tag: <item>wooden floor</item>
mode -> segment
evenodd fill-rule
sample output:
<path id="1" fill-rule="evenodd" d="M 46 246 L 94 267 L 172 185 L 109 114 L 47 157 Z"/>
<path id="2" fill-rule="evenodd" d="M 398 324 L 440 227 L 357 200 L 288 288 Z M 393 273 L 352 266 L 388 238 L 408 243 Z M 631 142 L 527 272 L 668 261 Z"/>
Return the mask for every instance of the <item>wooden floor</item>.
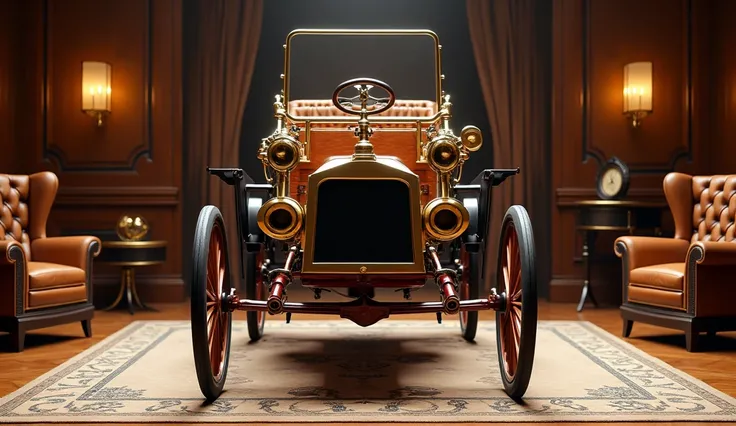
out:
<path id="1" fill-rule="evenodd" d="M 6 395 L 86 349 L 133 321 L 151 319 L 170 320 L 189 319 L 189 304 L 155 305 L 159 312 L 140 312 L 132 316 L 125 311 L 102 312 L 97 310 L 93 324 L 93 338 L 84 338 L 80 324 L 76 323 L 39 330 L 27 334 L 25 351 L 21 353 L 8 353 L 9 341 L 7 334 L 0 334 L 0 395 Z M 635 324 L 631 337 L 626 341 L 677 368 L 736 398 L 736 333 L 722 333 L 711 339 L 703 338 L 704 352 L 689 353 L 684 350 L 685 339 L 683 333 L 643 324 Z M 577 313 L 574 305 L 562 304 L 552 304 L 540 302 L 540 320 L 587 320 L 620 337 L 621 323 L 617 309 L 587 308 L 581 313 Z M 334 317 L 313 315 L 300 317 L 295 315 L 292 320 L 323 318 L 334 319 Z M 432 315 L 398 316 L 402 319 L 432 319 Z M 482 312 L 481 320 L 493 321 L 493 312 Z M 245 313 L 237 312 L 235 318 L 245 320 Z M 276 321 L 274 317 L 267 321 Z"/>

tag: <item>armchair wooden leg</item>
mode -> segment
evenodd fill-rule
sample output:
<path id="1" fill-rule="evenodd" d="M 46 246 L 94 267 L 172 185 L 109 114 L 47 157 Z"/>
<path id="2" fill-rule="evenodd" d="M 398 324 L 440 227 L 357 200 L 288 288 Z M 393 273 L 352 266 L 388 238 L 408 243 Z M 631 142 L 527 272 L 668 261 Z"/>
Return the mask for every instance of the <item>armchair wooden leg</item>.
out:
<path id="1" fill-rule="evenodd" d="M 689 352 L 697 352 L 698 348 L 699 333 L 691 327 L 690 329 L 686 330 L 686 350 Z"/>
<path id="2" fill-rule="evenodd" d="M 91 319 L 89 320 L 82 320 L 81 323 L 84 332 L 84 336 L 88 338 L 92 336 L 92 328 Z"/>
<path id="3" fill-rule="evenodd" d="M 11 349 L 15 352 L 22 352 L 24 349 L 24 344 L 26 331 L 20 327 L 10 333 Z"/>
<path id="4" fill-rule="evenodd" d="M 622 333 L 623 337 L 627 338 L 629 337 L 633 327 L 634 321 L 626 319 L 623 319 L 623 324 Z"/>

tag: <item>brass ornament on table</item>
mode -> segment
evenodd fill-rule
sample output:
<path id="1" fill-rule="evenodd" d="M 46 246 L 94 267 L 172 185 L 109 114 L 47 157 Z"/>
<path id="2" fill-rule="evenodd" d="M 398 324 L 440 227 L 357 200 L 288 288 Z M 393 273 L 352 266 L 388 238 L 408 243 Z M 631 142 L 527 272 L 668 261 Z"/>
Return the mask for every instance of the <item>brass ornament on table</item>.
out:
<path id="1" fill-rule="evenodd" d="M 149 228 L 147 221 L 142 216 L 134 215 L 136 216 L 124 215 L 118 219 L 116 230 L 119 238 L 124 241 L 138 241 L 143 239 L 147 235 Z"/>

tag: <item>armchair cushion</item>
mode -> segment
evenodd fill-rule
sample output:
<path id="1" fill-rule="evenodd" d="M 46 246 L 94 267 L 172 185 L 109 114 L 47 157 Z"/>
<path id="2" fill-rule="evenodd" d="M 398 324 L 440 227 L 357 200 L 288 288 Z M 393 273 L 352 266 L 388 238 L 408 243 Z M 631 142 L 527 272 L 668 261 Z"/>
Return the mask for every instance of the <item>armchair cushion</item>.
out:
<path id="1" fill-rule="evenodd" d="M 33 290 L 29 291 L 28 310 L 38 309 L 83 302 L 87 301 L 87 290 L 85 285 L 83 283 L 76 285 L 67 287 L 48 289 L 37 291 Z"/>
<path id="2" fill-rule="evenodd" d="M 628 285 L 628 302 L 638 303 L 647 305 L 684 310 L 684 292 L 680 291 L 672 291 L 634 285 Z"/>
<path id="3" fill-rule="evenodd" d="M 82 285 L 86 283 L 86 274 L 84 270 L 79 268 L 59 264 L 43 262 L 28 262 L 29 288 L 31 291 L 46 290 Z"/>
<path id="4" fill-rule="evenodd" d="M 635 285 L 654 288 L 662 290 L 679 291 L 684 291 L 685 263 L 681 262 L 679 263 L 673 263 L 661 264 L 643 267 L 638 268 L 631 270 L 629 279 L 631 285 Z"/>

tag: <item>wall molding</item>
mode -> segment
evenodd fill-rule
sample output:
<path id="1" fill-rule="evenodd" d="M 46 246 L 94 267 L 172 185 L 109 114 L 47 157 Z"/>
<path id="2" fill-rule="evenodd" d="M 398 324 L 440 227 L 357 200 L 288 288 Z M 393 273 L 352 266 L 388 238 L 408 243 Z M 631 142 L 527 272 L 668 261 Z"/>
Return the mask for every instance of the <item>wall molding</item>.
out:
<path id="1" fill-rule="evenodd" d="M 135 172 L 137 163 L 141 159 L 153 160 L 153 115 L 152 111 L 153 93 L 153 24 L 154 17 L 153 10 L 154 6 L 152 0 L 145 0 L 145 42 L 143 56 L 144 71 L 143 88 L 145 92 L 144 100 L 141 110 L 143 117 L 143 130 L 142 139 L 139 144 L 133 147 L 125 160 L 110 162 L 75 162 L 69 159 L 63 147 L 53 142 L 54 138 L 49 129 L 49 111 L 51 87 L 50 78 L 54 64 L 49 62 L 53 45 L 50 27 L 54 24 L 50 22 L 49 11 L 51 0 L 43 0 L 42 5 L 42 82 L 43 86 L 42 95 L 42 159 L 50 163 L 55 163 L 61 172 L 104 172 L 108 171 L 129 172 Z"/>
<path id="2" fill-rule="evenodd" d="M 598 198 L 595 188 L 573 187 L 562 187 L 555 190 L 555 203 L 558 207 L 567 206 L 573 206 L 575 202 L 585 200 L 593 200 Z M 631 188 L 628 192 L 627 199 L 636 200 L 658 201 L 665 202 L 664 192 L 662 188 Z"/>
<path id="3" fill-rule="evenodd" d="M 682 6 L 684 10 L 683 30 L 685 37 L 684 67 L 685 81 L 683 123 L 684 131 L 682 144 L 674 148 L 670 154 L 669 160 L 666 164 L 627 162 L 631 175 L 647 175 L 665 173 L 673 171 L 680 160 L 693 161 L 693 120 L 694 112 L 692 107 L 693 91 L 692 55 L 693 47 L 692 15 L 693 9 L 691 0 L 682 0 Z M 591 91 L 590 80 L 590 74 L 592 51 L 590 34 L 591 20 L 591 0 L 583 0 L 581 9 L 582 17 L 581 21 L 582 55 L 582 91 L 581 100 L 582 122 L 582 155 L 581 160 L 584 165 L 591 158 L 595 159 L 599 167 L 608 160 L 609 156 L 600 147 L 596 146 L 592 136 L 591 110 L 590 95 Z"/>
<path id="4" fill-rule="evenodd" d="M 156 206 L 178 206 L 181 202 L 179 188 L 171 186 L 120 186 L 118 187 L 60 187 L 54 204 L 62 206 Z"/>

